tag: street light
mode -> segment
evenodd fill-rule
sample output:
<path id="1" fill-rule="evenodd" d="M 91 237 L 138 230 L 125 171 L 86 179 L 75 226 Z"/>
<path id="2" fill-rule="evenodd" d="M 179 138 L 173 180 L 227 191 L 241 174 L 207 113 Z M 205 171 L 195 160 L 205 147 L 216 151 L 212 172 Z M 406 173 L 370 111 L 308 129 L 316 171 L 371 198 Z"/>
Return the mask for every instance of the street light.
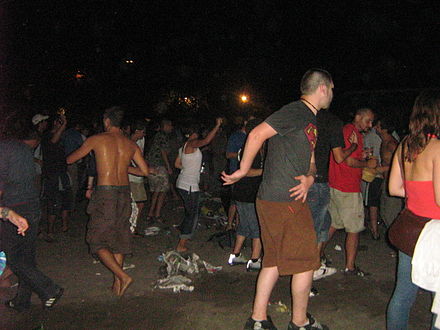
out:
<path id="1" fill-rule="evenodd" d="M 247 103 L 249 101 L 249 97 L 248 96 L 243 94 L 243 95 L 240 96 L 240 99 L 242 103 Z"/>

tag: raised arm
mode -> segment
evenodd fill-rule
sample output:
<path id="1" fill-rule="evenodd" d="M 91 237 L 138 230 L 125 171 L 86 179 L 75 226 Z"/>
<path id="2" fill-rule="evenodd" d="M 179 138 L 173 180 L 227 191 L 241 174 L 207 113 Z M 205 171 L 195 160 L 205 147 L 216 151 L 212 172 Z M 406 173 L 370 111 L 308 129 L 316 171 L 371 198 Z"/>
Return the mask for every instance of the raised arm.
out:
<path id="1" fill-rule="evenodd" d="M 55 144 L 59 142 L 61 138 L 62 134 L 65 130 L 67 125 L 67 121 L 65 116 L 64 115 L 60 115 L 59 119 L 57 119 L 54 123 L 54 129 L 53 134 L 50 140 L 51 143 Z"/>
<path id="2" fill-rule="evenodd" d="M 221 118 L 217 118 L 216 120 L 216 124 L 214 127 L 207 135 L 204 139 L 199 139 L 193 140 L 188 142 L 187 145 L 193 148 L 199 148 L 209 144 L 213 139 L 217 133 L 223 121 L 223 119 Z"/>
<path id="3" fill-rule="evenodd" d="M 259 151 L 265 141 L 273 136 L 277 134 L 277 133 L 270 125 L 265 122 L 263 122 L 253 129 L 249 134 L 246 141 L 243 154 L 243 157 L 240 163 L 240 169 L 239 169 L 230 175 L 227 175 L 224 171 L 222 174 L 222 178 L 224 181 L 224 185 L 228 185 L 232 184 L 247 175 L 248 172 L 256 155 Z"/>
<path id="4" fill-rule="evenodd" d="M 389 178 L 389 184 L 388 186 L 390 195 L 395 196 L 401 197 L 405 197 L 405 188 L 403 178 L 403 169 L 401 165 L 403 160 L 401 160 L 401 156 L 402 152 L 401 153 L 402 144 L 400 144 L 395 153 L 393 158 L 392 165 Z"/>

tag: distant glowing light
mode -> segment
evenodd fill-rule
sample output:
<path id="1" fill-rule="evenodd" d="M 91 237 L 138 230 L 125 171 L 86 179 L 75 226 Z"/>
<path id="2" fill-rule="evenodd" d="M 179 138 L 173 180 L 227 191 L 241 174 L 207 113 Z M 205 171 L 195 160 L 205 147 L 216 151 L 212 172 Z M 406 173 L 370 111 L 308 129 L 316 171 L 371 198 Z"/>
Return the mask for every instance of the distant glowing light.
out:
<path id="1" fill-rule="evenodd" d="M 126 61 L 125 59 L 125 63 L 128 64 L 134 64 L 134 60 L 127 59 Z"/>
<path id="2" fill-rule="evenodd" d="M 241 95 L 240 98 L 241 102 L 246 103 L 249 101 L 249 97 L 246 95 Z"/>
<path id="3" fill-rule="evenodd" d="M 85 74 L 80 71 L 77 71 L 75 75 L 76 80 L 77 79 L 81 79 L 85 78 Z"/>

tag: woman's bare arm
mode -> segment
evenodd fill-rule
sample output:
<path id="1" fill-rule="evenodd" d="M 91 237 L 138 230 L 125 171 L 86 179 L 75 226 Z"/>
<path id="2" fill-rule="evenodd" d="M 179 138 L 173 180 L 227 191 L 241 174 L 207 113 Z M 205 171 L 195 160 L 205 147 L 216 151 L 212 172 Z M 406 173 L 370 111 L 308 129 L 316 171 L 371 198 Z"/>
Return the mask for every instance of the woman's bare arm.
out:
<path id="1" fill-rule="evenodd" d="M 402 174 L 403 169 L 401 165 L 401 151 L 402 145 L 399 145 L 395 154 L 394 155 L 392 163 L 391 170 L 389 178 L 389 194 L 393 196 L 405 197 L 405 190 L 403 178 L 403 172 Z"/>

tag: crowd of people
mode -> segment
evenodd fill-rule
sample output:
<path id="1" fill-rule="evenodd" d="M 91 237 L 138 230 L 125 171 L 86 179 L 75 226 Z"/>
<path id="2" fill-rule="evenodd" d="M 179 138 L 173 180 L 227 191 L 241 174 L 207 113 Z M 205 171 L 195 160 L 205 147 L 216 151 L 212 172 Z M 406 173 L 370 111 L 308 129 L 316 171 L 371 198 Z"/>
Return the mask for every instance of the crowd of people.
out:
<path id="1" fill-rule="evenodd" d="M 333 98 L 334 82 L 326 70 L 312 69 L 304 74 L 300 84 L 301 97 L 265 118 L 257 118 L 254 114 L 240 121 L 228 139 L 224 129 L 224 118 L 217 118 L 213 127 L 202 127 L 195 119 L 175 124 L 165 117 L 152 127 L 145 120 L 125 121 L 123 109 L 116 107 L 109 108 L 103 113 L 102 128 L 87 128 L 81 121 L 69 122 L 62 110 L 54 118 L 38 113 L 27 123 L 13 115 L 6 119 L 0 142 L 0 214 L 7 222 L 1 222 L 1 248 L 8 264 L 0 279 L 5 282 L 12 273 L 18 277 L 18 290 L 15 298 L 6 302 L 7 306 L 18 311 L 29 309 L 32 291 L 39 296 L 45 308 L 52 308 L 63 294 L 63 290 L 37 268 L 35 258 L 37 234 L 50 243 L 57 239 L 57 219 L 61 219 L 61 232 L 69 231 L 69 218 L 82 198 L 89 199 L 87 210 L 89 217 L 86 240 L 91 251 L 114 275 L 112 289 L 115 295 L 122 296 L 134 280 L 123 269 L 124 257 L 132 252 L 131 239 L 141 234 L 140 223 L 167 222 L 161 211 L 168 198 L 181 198 L 185 214 L 177 229 L 181 232 L 175 248 L 180 254 L 188 251 L 199 221 L 201 191 L 210 190 L 222 196 L 228 219 L 226 230 L 236 229 L 235 245 L 225 260 L 230 265 L 245 264 L 248 271 L 259 271 L 252 314 L 245 324 L 245 329 L 277 329 L 266 311 L 270 296 L 279 276 L 291 275 L 292 317 L 287 329 L 328 329 L 307 312 L 312 282 L 337 273 L 324 253 L 336 230 L 345 230 L 345 266 L 343 272 L 346 276 L 367 276 L 368 272 L 356 263 L 360 234 L 367 226 L 373 239 L 380 240 L 378 224 L 382 222 L 389 228 L 403 209 L 428 219 L 440 219 L 440 95 L 436 92 L 423 92 L 416 100 L 410 119 L 409 133 L 400 143 L 392 118 L 378 116 L 373 108 L 358 108 L 351 123 L 345 124 L 328 110 Z M 405 329 L 418 288 L 411 280 L 411 257 L 399 250 L 397 282 L 387 313 L 387 329 Z M 247 259 L 241 249 L 246 238 L 252 241 L 251 257 Z M 40 223 L 42 218 L 47 222 L 46 230 Z"/>

